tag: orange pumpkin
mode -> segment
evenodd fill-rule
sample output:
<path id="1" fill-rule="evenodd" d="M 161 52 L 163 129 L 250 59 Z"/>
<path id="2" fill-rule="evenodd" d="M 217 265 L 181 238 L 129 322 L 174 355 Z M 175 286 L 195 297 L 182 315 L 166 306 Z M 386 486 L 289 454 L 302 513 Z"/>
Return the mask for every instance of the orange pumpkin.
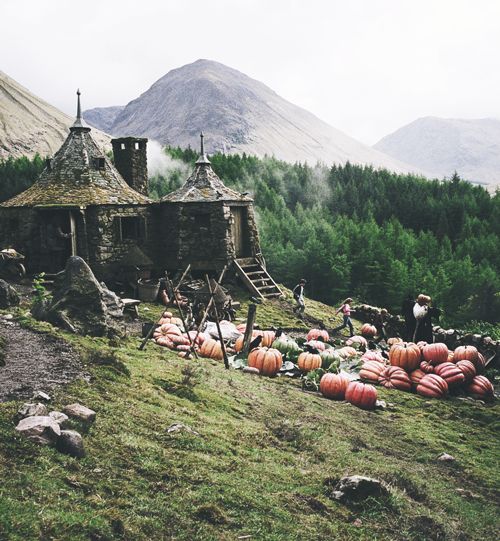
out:
<path id="1" fill-rule="evenodd" d="M 448 361 L 448 347 L 443 343 L 426 344 L 422 349 L 422 354 L 423 360 L 427 361 L 434 365 L 437 365 Z"/>
<path id="2" fill-rule="evenodd" d="M 465 382 L 465 377 L 462 371 L 453 363 L 446 362 L 439 364 L 435 367 L 435 373 L 443 378 L 447 383 L 449 388 L 461 385 Z"/>
<path id="3" fill-rule="evenodd" d="M 204 341 L 199 350 L 199 352 L 202 357 L 215 359 L 218 360 L 222 360 L 223 358 L 221 343 L 211 338 L 204 339 Z"/>
<path id="4" fill-rule="evenodd" d="M 410 378 L 406 371 L 399 367 L 391 366 L 384 369 L 381 373 L 378 380 L 379 383 L 386 388 L 391 389 L 396 389 L 404 391 L 410 391 L 412 384 Z"/>
<path id="5" fill-rule="evenodd" d="M 374 386 L 355 381 L 353 381 L 348 384 L 345 394 L 345 399 L 350 403 L 362 409 L 370 410 L 375 408 L 377 397 L 377 391 Z"/>
<path id="6" fill-rule="evenodd" d="M 381 355 L 383 354 L 374 351 L 368 350 L 370 351 L 366 351 L 361 357 L 362 362 L 371 361 L 376 361 L 384 364 L 386 363 L 386 359 Z"/>
<path id="7" fill-rule="evenodd" d="M 317 350 L 320 352 L 326 350 L 326 345 L 324 342 L 317 340 L 311 340 L 306 344 Z"/>
<path id="8" fill-rule="evenodd" d="M 415 389 L 420 382 L 420 381 L 426 374 L 423 370 L 419 369 L 417 369 L 410 373 L 410 379 L 412 384 L 412 388 Z"/>
<path id="9" fill-rule="evenodd" d="M 419 367 L 421 360 L 421 353 L 419 347 L 415 344 L 411 342 L 407 343 L 403 342 L 404 343 L 399 343 L 392 346 L 389 352 L 389 360 L 391 365 L 400 367 L 408 372 L 412 372 Z"/>
<path id="10" fill-rule="evenodd" d="M 484 356 L 481 354 L 483 353 L 478 352 L 478 360 L 475 366 L 478 373 L 482 373 L 484 370 L 486 366 L 486 362 Z"/>
<path id="11" fill-rule="evenodd" d="M 457 347 L 454 351 L 454 361 L 457 362 L 461 360 L 468 360 L 472 362 L 478 371 L 479 353 L 476 347 L 468 345 L 464 345 L 466 346 L 461 346 Z"/>
<path id="12" fill-rule="evenodd" d="M 356 349 L 352 347 L 348 346 L 345 346 L 337 350 L 338 354 L 343 358 L 346 359 L 357 355 L 358 353 Z"/>
<path id="13" fill-rule="evenodd" d="M 380 374 L 384 371 L 385 365 L 379 362 L 375 361 L 366 361 L 362 366 L 359 373 L 360 378 L 364 381 L 367 381 L 371 383 L 378 383 Z"/>
<path id="14" fill-rule="evenodd" d="M 362 336 L 357 335 L 350 337 L 346 342 L 346 346 L 352 346 L 356 344 L 358 344 L 360 348 L 364 350 L 366 349 L 368 345 L 367 340 Z"/>
<path id="15" fill-rule="evenodd" d="M 423 372 L 428 373 L 434 373 L 435 369 L 435 368 L 430 362 L 426 361 L 422 361 L 420 364 L 420 368 Z"/>
<path id="16" fill-rule="evenodd" d="M 342 400 L 345 398 L 345 392 L 349 383 L 349 378 L 339 374 L 325 373 L 321 379 L 319 388 L 321 393 L 327 398 Z"/>
<path id="17" fill-rule="evenodd" d="M 475 376 L 466 388 L 467 393 L 471 395 L 474 398 L 486 401 L 491 401 L 494 397 L 494 389 L 492 384 L 485 376 L 479 375 Z"/>
<path id="18" fill-rule="evenodd" d="M 329 340 L 329 335 L 327 331 L 323 329 L 311 329 L 308 333 L 306 339 L 308 342 L 312 340 L 318 340 L 318 338 L 321 338 L 324 342 L 328 342 Z"/>
<path id="19" fill-rule="evenodd" d="M 299 356 L 297 361 L 299 369 L 303 372 L 308 372 L 316 369 L 320 367 L 322 362 L 321 355 L 308 352 L 302 352 Z"/>
<path id="20" fill-rule="evenodd" d="M 445 380 L 441 377 L 435 374 L 428 374 L 421 378 L 416 390 L 419 395 L 429 398 L 442 398 L 446 396 L 448 392 L 448 385 Z"/>
<path id="21" fill-rule="evenodd" d="M 278 350 L 266 347 L 260 347 L 252 349 L 248 356 L 248 366 L 259 370 L 262 375 L 269 376 L 273 376 L 278 373 L 282 366 L 282 355 Z"/>
<path id="22" fill-rule="evenodd" d="M 465 383 L 470 383 L 476 375 L 477 373 L 476 369 L 474 365 L 471 361 L 465 360 L 460 360 L 454 365 L 461 370 L 464 376 Z"/>
<path id="23" fill-rule="evenodd" d="M 375 326 L 368 323 L 364 323 L 366 324 L 363 324 L 360 330 L 362 336 L 367 339 L 373 339 L 376 335 L 377 334 L 377 330 Z"/>
<path id="24" fill-rule="evenodd" d="M 387 343 L 390 348 L 391 347 L 396 344 L 402 343 L 404 342 L 402 338 L 398 337 L 392 337 L 387 340 Z"/>
<path id="25" fill-rule="evenodd" d="M 262 340 L 259 347 L 271 347 L 273 342 L 275 338 L 275 331 L 270 331 L 254 330 L 252 333 L 252 340 L 258 336 L 262 336 Z M 243 348 L 244 335 L 240 335 L 242 336 L 238 337 L 235 343 L 234 348 L 239 353 Z"/>

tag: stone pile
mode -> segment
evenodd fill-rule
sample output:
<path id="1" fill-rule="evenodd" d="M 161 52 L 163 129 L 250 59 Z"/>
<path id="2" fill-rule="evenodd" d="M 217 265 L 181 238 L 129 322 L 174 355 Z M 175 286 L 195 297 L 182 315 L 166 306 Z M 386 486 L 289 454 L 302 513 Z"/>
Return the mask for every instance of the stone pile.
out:
<path id="1" fill-rule="evenodd" d="M 87 407 L 77 403 L 66 406 L 64 412 L 56 411 L 50 411 L 44 403 L 24 403 L 18 411 L 18 417 L 19 421 L 16 427 L 18 432 L 33 442 L 43 445 L 53 446 L 60 452 L 78 458 L 85 457 L 85 451 L 82 437 L 79 432 L 65 428 L 70 417 L 81 422 L 90 423 L 95 420 L 96 413 Z M 50 397 L 44 393 L 37 393 L 38 397 L 43 396 L 45 400 L 49 401 Z"/>

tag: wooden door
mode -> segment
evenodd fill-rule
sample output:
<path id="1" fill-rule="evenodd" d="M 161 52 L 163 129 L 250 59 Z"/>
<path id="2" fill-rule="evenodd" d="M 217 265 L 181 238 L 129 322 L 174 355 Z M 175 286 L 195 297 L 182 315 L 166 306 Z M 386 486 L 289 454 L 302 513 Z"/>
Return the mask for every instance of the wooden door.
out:
<path id="1" fill-rule="evenodd" d="M 244 226 L 244 207 L 232 207 L 231 210 L 233 219 L 232 228 L 232 236 L 235 253 L 236 257 L 245 257 Z"/>

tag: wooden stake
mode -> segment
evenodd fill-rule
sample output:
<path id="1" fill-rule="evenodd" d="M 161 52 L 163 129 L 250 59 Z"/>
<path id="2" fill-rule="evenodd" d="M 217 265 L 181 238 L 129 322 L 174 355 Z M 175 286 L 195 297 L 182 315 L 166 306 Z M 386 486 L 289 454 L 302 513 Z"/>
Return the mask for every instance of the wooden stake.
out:
<path id="1" fill-rule="evenodd" d="M 257 304 L 251 303 L 248 308 L 248 312 L 247 319 L 244 336 L 242 352 L 245 354 L 248 354 L 249 346 L 252 339 L 253 329 L 256 317 Z"/>
<path id="2" fill-rule="evenodd" d="M 147 335 L 143 340 L 139 346 L 138 349 L 142 351 L 153 334 L 155 329 L 159 324 L 159 320 L 163 317 L 161 316 L 160 316 L 155 325 L 153 325 Z M 174 291 L 174 297 L 180 286 L 185 278 L 191 267 L 191 264 L 189 264 L 186 269 L 182 275 L 180 280 L 177 286 Z M 165 310 L 162 310 L 162 315 L 164 311 Z"/>
<path id="3" fill-rule="evenodd" d="M 195 349 L 195 345 L 189 333 L 189 330 L 186 324 L 183 312 L 177 298 L 177 292 L 178 288 L 175 290 L 171 281 L 168 276 L 168 272 L 165 272 L 165 275 L 167 283 L 174 293 L 174 301 L 177 308 L 179 312 L 180 318 L 190 343 L 191 351 L 197 360 L 199 358 Z"/>
<path id="4" fill-rule="evenodd" d="M 217 305 L 214 300 L 214 311 L 216 326 L 218 331 L 219 339 L 221 343 L 221 348 L 223 356 L 225 368 L 229 370 L 229 364 L 224 342 L 220 325 L 218 314 Z M 206 275 L 206 279 L 210 295 L 212 300 L 214 299 L 214 295 L 208 275 Z"/>
<path id="5" fill-rule="evenodd" d="M 197 333 L 194 340 L 196 344 L 196 342 L 206 320 L 208 316 L 209 312 L 210 309 L 214 300 L 213 297 L 210 297 L 209 303 L 208 303 L 201 321 L 198 327 Z M 220 286 L 222 282 L 225 273 L 227 269 L 227 264 L 223 269 L 219 277 L 217 284 L 217 286 Z"/>

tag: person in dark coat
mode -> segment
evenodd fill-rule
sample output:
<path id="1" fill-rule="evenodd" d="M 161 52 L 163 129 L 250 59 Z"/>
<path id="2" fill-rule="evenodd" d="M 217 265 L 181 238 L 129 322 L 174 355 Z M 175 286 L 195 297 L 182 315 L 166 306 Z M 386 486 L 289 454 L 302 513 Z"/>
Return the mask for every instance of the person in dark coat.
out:
<path id="1" fill-rule="evenodd" d="M 401 312 L 404 318 L 405 322 L 405 328 L 404 339 L 407 341 L 411 341 L 415 332 L 416 320 L 413 313 L 413 309 L 415 302 L 413 294 L 408 294 L 407 298 L 403 302 Z"/>
<path id="2" fill-rule="evenodd" d="M 441 314 L 441 310 L 434 306 L 429 306 L 428 310 L 426 315 L 421 322 L 416 342 L 417 341 L 424 341 L 431 344 L 434 338 L 432 330 L 433 326 L 433 317 L 436 323 L 439 323 L 439 318 Z"/>
<path id="3" fill-rule="evenodd" d="M 293 310 L 298 316 L 302 318 L 305 310 L 304 292 L 304 288 L 306 283 L 306 279 L 301 279 L 298 283 L 293 290 L 293 295 L 296 305 Z"/>
<path id="4" fill-rule="evenodd" d="M 388 313 L 387 309 L 381 309 L 380 312 L 376 313 L 373 319 L 373 324 L 376 328 L 378 337 L 377 342 L 383 340 L 387 341 L 387 335 L 385 330 L 386 320 Z"/>

